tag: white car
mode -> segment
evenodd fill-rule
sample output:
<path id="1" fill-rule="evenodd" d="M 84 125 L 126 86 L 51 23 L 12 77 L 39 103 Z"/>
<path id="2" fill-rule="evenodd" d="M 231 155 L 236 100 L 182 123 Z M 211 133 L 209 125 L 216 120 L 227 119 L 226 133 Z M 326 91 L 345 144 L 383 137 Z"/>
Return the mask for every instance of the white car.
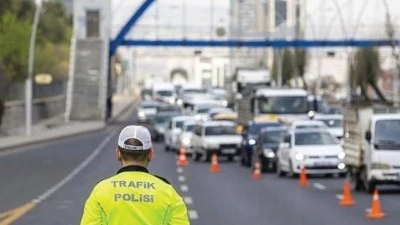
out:
<path id="1" fill-rule="evenodd" d="M 194 161 L 199 161 L 202 157 L 203 161 L 210 161 L 212 155 L 215 153 L 218 155 L 227 156 L 229 161 L 233 161 L 235 155 L 237 155 L 242 140 L 242 136 L 236 133 L 236 125 L 234 122 L 224 121 L 207 121 L 197 125 L 194 129 L 194 133 L 192 138 L 193 154 Z"/>
<path id="2" fill-rule="evenodd" d="M 294 177 L 300 173 L 302 167 L 304 167 L 307 174 L 323 174 L 325 175 L 338 174 L 345 177 L 346 173 L 346 169 L 343 161 L 345 156 L 343 149 L 337 139 L 326 129 L 303 129 L 299 130 L 289 130 L 284 139 L 284 142 L 280 144 L 277 154 L 276 166 L 278 175 L 281 176 L 288 174 Z"/>
<path id="3" fill-rule="evenodd" d="M 328 128 L 325 123 L 320 121 L 314 120 L 296 120 L 298 121 L 294 121 L 289 124 L 289 130 L 293 130 L 306 129 L 315 128 L 328 129 Z"/>
<path id="4" fill-rule="evenodd" d="M 177 144 L 175 145 L 180 146 L 181 146 L 185 148 L 186 153 L 190 153 L 189 154 L 193 153 L 192 143 L 193 131 L 197 123 L 197 121 L 193 120 L 186 120 L 183 125 L 182 130 L 178 137 Z"/>
<path id="5" fill-rule="evenodd" d="M 184 121 L 189 120 L 193 120 L 193 117 L 189 116 L 177 116 L 172 118 L 169 122 L 164 134 L 165 148 L 166 151 L 176 151 L 179 149 L 179 145 L 177 145 L 177 141 L 183 127 Z"/>
<path id="6" fill-rule="evenodd" d="M 344 132 L 343 129 L 343 116 L 341 115 L 331 115 L 327 114 L 321 115 L 318 114 L 314 119 L 325 123 L 329 130 L 332 134 L 333 135 L 339 139 L 342 139 L 343 137 Z"/>
<path id="7" fill-rule="evenodd" d="M 143 101 L 138 107 L 137 112 L 137 116 L 138 122 L 147 122 L 153 116 L 157 113 L 157 109 L 160 105 L 160 103 L 153 101 Z"/>

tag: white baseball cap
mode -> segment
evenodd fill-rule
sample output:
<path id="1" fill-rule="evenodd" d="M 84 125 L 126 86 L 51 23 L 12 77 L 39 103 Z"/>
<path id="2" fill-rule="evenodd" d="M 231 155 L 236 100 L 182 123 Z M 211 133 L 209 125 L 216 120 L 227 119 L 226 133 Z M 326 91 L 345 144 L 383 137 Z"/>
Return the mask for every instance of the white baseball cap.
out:
<path id="1" fill-rule="evenodd" d="M 126 127 L 120 132 L 120 134 L 118 140 L 118 145 L 119 147 L 127 150 L 136 151 L 149 150 L 152 146 L 151 137 L 150 133 L 148 129 L 142 126 L 137 126 L 131 125 Z M 141 142 L 143 146 L 137 146 L 129 145 L 125 144 L 125 142 L 130 139 L 136 139 Z"/>

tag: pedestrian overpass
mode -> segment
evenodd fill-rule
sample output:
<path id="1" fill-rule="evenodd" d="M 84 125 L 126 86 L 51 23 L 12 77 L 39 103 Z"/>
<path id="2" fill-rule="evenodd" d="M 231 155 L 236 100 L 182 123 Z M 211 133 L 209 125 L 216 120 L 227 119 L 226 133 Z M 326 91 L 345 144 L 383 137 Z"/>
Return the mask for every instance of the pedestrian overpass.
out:
<path id="1" fill-rule="evenodd" d="M 196 47 L 241 49 L 246 48 L 278 49 L 283 48 L 307 48 L 358 47 L 383 46 L 398 46 L 400 41 L 393 38 L 367 39 L 357 39 L 347 36 L 337 39 L 318 38 L 306 39 L 298 36 L 281 38 L 270 35 L 243 38 L 231 35 L 231 37 L 226 39 L 177 38 L 142 39 L 130 37 L 129 32 L 133 30 L 148 9 L 155 6 L 156 0 L 137 0 L 140 4 L 125 23 L 114 38 L 110 33 L 112 23 L 111 0 L 95 0 L 91 1 L 75 0 L 74 9 L 74 36 L 72 40 L 70 75 L 67 102 L 66 118 L 73 120 L 106 120 L 110 114 L 110 100 L 114 89 L 113 72 L 111 65 L 113 61 L 113 57 L 120 46 L 133 47 Z M 344 28 L 345 21 L 337 6 L 337 14 Z M 276 1 L 269 1 L 271 4 Z M 191 4 L 188 0 L 186 4 Z"/>

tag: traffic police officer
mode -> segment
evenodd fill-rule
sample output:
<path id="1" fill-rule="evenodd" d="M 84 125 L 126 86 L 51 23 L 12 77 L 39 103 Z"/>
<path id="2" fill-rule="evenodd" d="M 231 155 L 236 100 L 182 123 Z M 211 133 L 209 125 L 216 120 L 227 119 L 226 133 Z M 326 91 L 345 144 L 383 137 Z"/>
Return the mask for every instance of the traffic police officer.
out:
<path id="1" fill-rule="evenodd" d="M 150 174 L 147 167 L 154 155 L 150 134 L 147 128 L 140 126 L 127 126 L 120 132 L 116 154 L 118 161 L 122 164 L 122 168 L 113 177 L 103 180 L 96 185 L 86 202 L 84 209 L 81 225 L 124 225 L 128 224 L 141 225 L 189 225 L 187 210 L 182 198 L 177 193 L 166 179 Z"/>

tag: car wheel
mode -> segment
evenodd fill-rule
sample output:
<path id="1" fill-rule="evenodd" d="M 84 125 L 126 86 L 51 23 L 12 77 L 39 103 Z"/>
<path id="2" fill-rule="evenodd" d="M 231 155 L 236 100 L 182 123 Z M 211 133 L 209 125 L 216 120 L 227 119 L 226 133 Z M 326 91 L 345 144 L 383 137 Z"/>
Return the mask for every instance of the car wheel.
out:
<path id="1" fill-rule="evenodd" d="M 275 166 L 276 168 L 276 172 L 279 177 L 282 177 L 286 175 L 286 172 L 282 170 L 282 168 L 279 162 L 279 160 L 276 161 L 276 166 Z"/>
<path id="2" fill-rule="evenodd" d="M 346 178 L 347 177 L 347 173 L 345 172 L 341 173 L 339 173 L 339 177 L 342 178 Z"/>
<path id="3" fill-rule="evenodd" d="M 165 151 L 168 152 L 170 151 L 170 147 L 167 145 L 165 145 Z"/>
<path id="4" fill-rule="evenodd" d="M 293 178 L 298 178 L 299 176 L 300 175 L 294 172 L 294 171 L 292 162 L 290 160 L 289 164 L 289 168 L 290 172 L 289 171 L 289 176 Z"/>
<path id="5" fill-rule="evenodd" d="M 201 156 L 198 152 L 194 152 L 193 154 L 192 152 L 192 157 L 194 161 L 198 162 L 200 160 Z"/>

